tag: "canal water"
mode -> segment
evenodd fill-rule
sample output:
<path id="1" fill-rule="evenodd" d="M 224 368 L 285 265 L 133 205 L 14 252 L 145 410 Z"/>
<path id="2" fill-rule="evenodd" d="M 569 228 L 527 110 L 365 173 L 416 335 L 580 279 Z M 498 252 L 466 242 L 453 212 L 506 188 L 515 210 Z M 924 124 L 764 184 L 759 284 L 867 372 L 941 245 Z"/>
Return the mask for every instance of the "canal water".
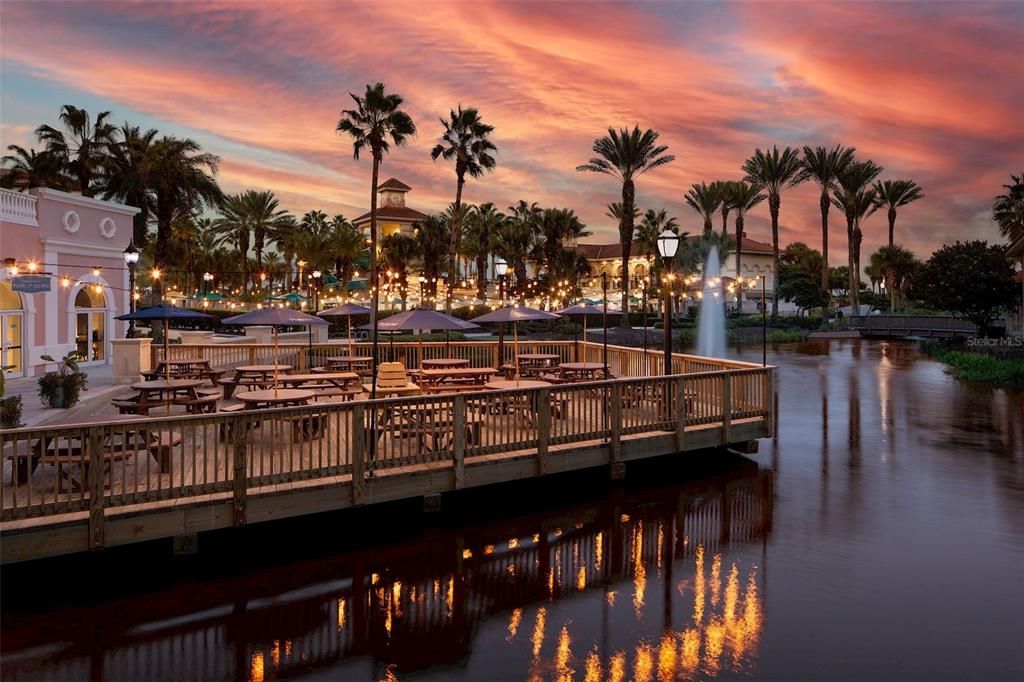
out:
<path id="1" fill-rule="evenodd" d="M 1024 678 L 1024 396 L 958 383 L 906 344 L 841 340 L 784 346 L 772 351 L 768 361 L 778 365 L 778 436 L 744 458 L 717 453 L 631 467 L 626 482 L 610 485 L 604 472 L 465 494 L 433 514 L 409 504 L 342 513 L 243 532 L 200 537 L 199 554 L 172 554 L 165 545 L 4 569 L 0 675 L 3 679 L 238 680 L 603 680 L 736 679 L 881 680 L 1018 680 Z M 759 362 L 760 348 L 748 348 L 739 356 Z"/>

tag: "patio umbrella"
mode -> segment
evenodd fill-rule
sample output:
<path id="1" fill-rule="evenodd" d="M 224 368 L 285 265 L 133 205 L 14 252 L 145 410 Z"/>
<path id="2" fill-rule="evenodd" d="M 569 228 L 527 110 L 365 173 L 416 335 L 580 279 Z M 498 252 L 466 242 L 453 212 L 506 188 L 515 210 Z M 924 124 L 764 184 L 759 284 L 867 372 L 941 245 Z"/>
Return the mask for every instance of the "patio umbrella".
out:
<path id="1" fill-rule="evenodd" d="M 221 320 L 223 324 L 248 326 L 265 325 L 273 326 L 275 353 L 274 388 L 276 394 L 278 387 L 277 357 L 279 353 L 279 341 L 278 332 L 280 326 L 322 326 L 330 324 L 321 318 L 288 308 L 264 308 Z"/>
<path id="2" fill-rule="evenodd" d="M 167 304 L 162 303 L 157 305 L 135 311 L 135 312 L 115 317 L 114 319 L 126 321 L 151 321 L 162 320 L 164 335 L 164 359 L 168 360 L 169 348 L 169 321 L 173 319 L 216 319 L 215 316 Z M 166 376 L 170 380 L 170 364 L 165 362 Z"/>
<path id="3" fill-rule="evenodd" d="M 378 330 L 391 331 L 432 330 L 464 330 L 480 327 L 476 324 L 459 319 L 431 309 L 416 309 L 390 316 L 378 322 Z M 422 337 L 422 332 L 419 336 L 419 357 L 421 365 L 423 356 Z"/>
<path id="4" fill-rule="evenodd" d="M 586 341 L 587 316 L 594 315 L 598 315 L 602 316 L 604 329 L 607 330 L 607 316 L 622 315 L 621 311 L 611 310 L 607 310 L 606 306 L 599 308 L 593 305 L 577 304 L 557 312 L 561 315 L 572 317 L 581 317 L 583 321 L 583 333 L 584 341 Z M 607 358 L 607 332 L 605 330 L 603 350 L 603 357 Z M 578 345 L 577 343 L 576 352 L 578 359 Z"/>
<path id="5" fill-rule="evenodd" d="M 357 315 L 368 315 L 371 311 L 369 308 L 355 304 L 350 303 L 337 306 L 333 308 L 316 313 L 320 317 L 347 317 L 348 347 L 349 357 L 353 356 L 352 348 L 351 323 L 352 316 Z"/>
<path id="6" fill-rule="evenodd" d="M 290 303 L 296 303 L 304 300 L 308 297 L 302 294 L 294 292 L 288 293 L 270 297 L 270 300 L 279 301 L 286 301 Z"/>
<path id="7" fill-rule="evenodd" d="M 519 378 L 518 349 L 518 321 L 557 319 L 560 315 L 523 306 L 506 306 L 472 319 L 471 322 L 512 322 L 514 331 L 515 367 L 515 376 L 518 383 Z M 498 360 L 500 366 L 501 358 Z"/>

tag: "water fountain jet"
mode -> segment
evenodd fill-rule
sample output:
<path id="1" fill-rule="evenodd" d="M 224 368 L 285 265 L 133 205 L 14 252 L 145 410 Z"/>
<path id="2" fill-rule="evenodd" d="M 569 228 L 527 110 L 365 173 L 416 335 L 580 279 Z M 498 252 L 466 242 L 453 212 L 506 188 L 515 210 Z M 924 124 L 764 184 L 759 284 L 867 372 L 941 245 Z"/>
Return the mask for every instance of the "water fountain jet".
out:
<path id="1" fill-rule="evenodd" d="M 703 271 L 704 278 L 698 325 L 696 354 L 700 356 L 722 358 L 726 357 L 725 298 L 721 276 L 719 254 L 717 246 L 711 245 Z"/>

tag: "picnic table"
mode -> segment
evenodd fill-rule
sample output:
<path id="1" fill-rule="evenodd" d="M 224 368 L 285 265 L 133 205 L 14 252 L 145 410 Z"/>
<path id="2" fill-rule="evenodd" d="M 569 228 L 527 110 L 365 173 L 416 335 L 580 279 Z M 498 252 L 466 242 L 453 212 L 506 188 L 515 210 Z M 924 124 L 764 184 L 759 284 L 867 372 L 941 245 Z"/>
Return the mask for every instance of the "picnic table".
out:
<path id="1" fill-rule="evenodd" d="M 141 373 L 147 379 L 165 378 L 169 375 L 173 378 L 208 379 L 214 383 L 223 375 L 224 371 L 211 369 L 210 360 L 198 358 L 188 358 L 184 359 L 164 359 L 158 360 L 155 368 Z"/>
<path id="2" fill-rule="evenodd" d="M 541 388 L 551 386 L 551 382 L 540 380 L 509 380 L 495 379 L 488 381 L 485 385 L 486 388 L 494 390 L 519 389 L 526 389 Z"/>
<path id="3" fill-rule="evenodd" d="M 571 382 L 594 381 L 606 378 L 610 378 L 606 375 L 604 364 L 599 362 L 567 362 L 561 364 L 557 367 L 553 377 L 556 381 Z"/>
<path id="4" fill-rule="evenodd" d="M 274 382 L 274 375 L 286 373 L 292 369 L 291 365 L 277 364 L 263 364 L 261 365 L 243 365 L 235 367 L 233 377 L 222 379 L 217 382 L 224 386 L 224 397 L 230 400 L 236 387 L 244 385 L 260 389 L 270 388 Z"/>
<path id="5" fill-rule="evenodd" d="M 390 406 L 377 426 L 378 439 L 386 431 L 394 437 L 411 437 L 416 439 L 421 452 L 434 452 L 448 450 L 454 446 L 455 436 L 455 415 L 450 405 L 439 406 L 428 404 L 406 404 Z M 480 442 L 483 416 L 478 414 L 466 414 L 464 418 L 465 436 L 467 444 L 476 444 Z"/>
<path id="6" fill-rule="evenodd" d="M 181 379 L 159 379 L 140 382 L 130 385 L 139 394 L 134 403 L 134 413 L 141 415 L 148 415 L 151 408 L 158 406 L 185 405 L 190 412 L 201 411 L 212 411 L 216 406 L 216 396 L 201 396 L 197 389 L 203 384 L 202 380 L 179 378 Z"/>
<path id="7" fill-rule="evenodd" d="M 315 397 L 314 391 L 301 389 L 258 389 L 239 394 L 238 398 L 244 405 L 244 411 L 257 411 L 264 408 L 307 406 Z M 293 424 L 296 437 L 305 439 L 319 437 L 324 431 L 324 420 L 320 414 L 313 415 L 283 415 L 279 420 Z"/>
<path id="8" fill-rule="evenodd" d="M 335 371 L 353 371 L 364 375 L 370 373 L 372 368 L 373 358 L 366 356 L 330 356 L 325 359 L 325 368 L 328 372 Z"/>
<path id="9" fill-rule="evenodd" d="M 425 392 L 434 393 L 463 391 L 468 389 L 485 387 L 486 383 L 493 375 L 497 374 L 497 370 L 490 368 L 455 367 L 444 369 L 423 369 L 419 374 L 421 386 Z"/>
<path id="10" fill-rule="evenodd" d="M 465 367 L 469 367 L 470 363 L 470 359 L 456 358 L 435 358 L 431 359 L 425 359 L 421 361 L 422 369 L 447 369 Z"/>
<path id="11" fill-rule="evenodd" d="M 536 395 L 513 395 L 509 397 L 499 399 L 495 404 L 496 410 L 501 413 L 514 413 L 520 415 L 529 425 L 534 425 L 536 421 L 537 406 Z M 486 388 L 494 390 L 521 389 L 537 389 L 551 386 L 551 382 L 540 380 L 506 380 L 496 379 L 487 382 Z"/>
<path id="12" fill-rule="evenodd" d="M 360 375 L 354 372 L 324 372 L 322 373 L 300 373 L 284 375 L 279 377 L 278 383 L 286 387 L 318 391 L 329 391 L 330 393 L 317 393 L 314 399 L 323 395 L 340 395 L 350 400 L 362 392 Z"/>
<path id="13" fill-rule="evenodd" d="M 556 363 L 562 358 L 557 354 L 535 353 L 530 354 L 521 354 L 517 356 L 517 365 L 507 365 L 502 368 L 505 372 L 506 378 L 510 379 L 514 377 L 517 370 L 520 376 L 533 377 L 538 377 L 542 374 L 555 367 Z"/>

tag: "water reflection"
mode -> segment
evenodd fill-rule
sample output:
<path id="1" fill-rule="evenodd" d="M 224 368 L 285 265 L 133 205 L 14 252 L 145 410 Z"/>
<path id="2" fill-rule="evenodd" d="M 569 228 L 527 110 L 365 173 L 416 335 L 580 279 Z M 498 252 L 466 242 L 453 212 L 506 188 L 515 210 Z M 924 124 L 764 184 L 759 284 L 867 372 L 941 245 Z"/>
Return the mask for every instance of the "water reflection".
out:
<path id="1" fill-rule="evenodd" d="M 89 608 L 88 624 L 73 609 L 57 621 L 47 614 L 5 620 L 4 680 L 43 675 L 73 679 L 90 670 L 105 679 L 232 679 L 269 680 L 335 666 L 342 678 L 399 679 L 407 673 L 464 662 L 474 649 L 498 662 L 511 679 L 675 679 L 679 673 L 713 676 L 724 670 L 753 670 L 762 626 L 758 567 L 762 542 L 771 528 L 772 476 L 749 463 L 733 474 L 681 487 L 632 490 L 627 495 L 530 518 L 510 520 L 302 566 L 282 566 L 263 574 L 205 587 L 206 600 L 185 599 L 186 588 Z M 39 653 L 31 634 L 46 630 L 54 648 Z M 500 625 L 500 645 L 493 642 L 491 621 Z M 234 594 L 249 596 L 233 602 L 224 598 Z M 525 646 L 529 656 L 522 662 L 518 652 Z"/>

